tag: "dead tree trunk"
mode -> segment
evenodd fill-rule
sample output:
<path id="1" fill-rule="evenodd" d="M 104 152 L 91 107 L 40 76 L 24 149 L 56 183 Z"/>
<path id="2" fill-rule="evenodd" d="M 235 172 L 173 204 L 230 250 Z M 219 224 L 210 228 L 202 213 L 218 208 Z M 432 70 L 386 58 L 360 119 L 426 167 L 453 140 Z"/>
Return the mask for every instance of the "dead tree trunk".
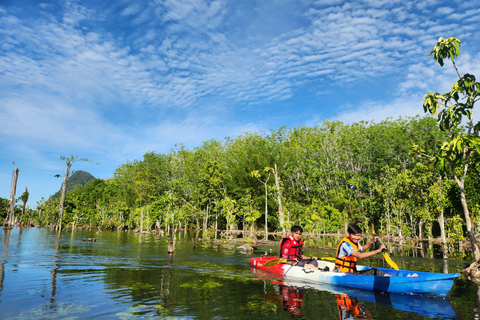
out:
<path id="1" fill-rule="evenodd" d="M 438 221 L 440 228 L 441 235 L 442 245 L 443 258 L 446 259 L 447 257 L 447 244 L 446 240 L 445 223 L 444 213 L 443 209 L 442 209 L 438 217 Z"/>
<path id="2" fill-rule="evenodd" d="M 10 200 L 10 204 L 9 209 L 6 220 L 5 220 L 3 228 L 12 228 L 14 225 L 14 212 L 15 200 L 16 188 L 18 177 L 19 171 L 18 167 L 14 167 L 14 171 L 13 173 L 11 185 Z"/>
<path id="3" fill-rule="evenodd" d="M 67 160 L 67 165 L 64 177 L 64 180 L 62 184 L 62 191 L 61 198 L 59 206 L 59 222 L 57 228 L 60 232 L 62 228 L 62 220 L 64 212 L 64 207 L 67 189 L 68 183 L 69 174 L 73 159 L 69 158 Z"/>
<path id="4" fill-rule="evenodd" d="M 210 200 L 207 204 L 206 210 L 206 214 L 203 222 L 203 231 L 205 232 L 207 230 L 208 224 L 209 208 Z"/>
<path id="5" fill-rule="evenodd" d="M 281 191 L 279 181 L 277 166 L 278 165 L 274 164 L 274 173 L 275 183 L 277 191 L 278 210 L 279 218 L 279 222 L 282 232 L 285 232 L 284 221 L 284 215 L 283 208 L 281 200 Z"/>

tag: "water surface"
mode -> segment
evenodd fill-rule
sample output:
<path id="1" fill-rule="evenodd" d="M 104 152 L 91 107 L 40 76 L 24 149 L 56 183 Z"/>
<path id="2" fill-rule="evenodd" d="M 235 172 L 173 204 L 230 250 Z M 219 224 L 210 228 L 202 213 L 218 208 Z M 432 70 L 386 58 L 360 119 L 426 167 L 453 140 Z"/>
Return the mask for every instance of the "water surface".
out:
<path id="1" fill-rule="evenodd" d="M 448 298 L 442 298 L 379 294 L 357 290 L 283 281 L 257 272 L 249 267 L 249 259 L 256 255 L 275 254 L 276 246 L 263 244 L 253 253 L 245 253 L 228 246 L 199 242 L 196 232 L 182 231 L 176 233 L 176 246 L 174 255 L 167 254 L 167 237 L 162 234 L 139 234 L 129 231 L 65 231 L 59 234 L 50 229 L 36 228 L 15 228 L 9 231 L 1 230 L 0 273 L 0 318 L 5 319 L 140 319 L 148 318 L 171 319 L 339 319 L 358 312 L 357 319 L 474 319 L 477 286 L 463 279 L 456 281 Z M 466 263 L 461 261 L 407 257 L 392 257 L 402 268 L 422 271 L 445 272 L 459 272 Z M 308 253 L 320 256 L 333 256 L 333 250 L 307 249 Z M 384 261 L 380 257 L 369 261 L 372 266 L 384 266 Z"/>

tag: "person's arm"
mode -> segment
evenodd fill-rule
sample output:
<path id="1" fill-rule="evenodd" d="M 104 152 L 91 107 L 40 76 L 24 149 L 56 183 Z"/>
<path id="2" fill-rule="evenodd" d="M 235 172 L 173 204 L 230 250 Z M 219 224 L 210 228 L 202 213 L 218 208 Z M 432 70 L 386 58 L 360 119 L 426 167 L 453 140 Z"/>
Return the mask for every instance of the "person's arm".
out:
<path id="1" fill-rule="evenodd" d="M 386 246 L 382 245 L 376 250 L 375 250 L 367 252 L 363 252 L 353 251 L 350 255 L 357 258 L 358 259 L 363 259 L 368 258 L 372 256 L 381 252 L 385 247 Z"/>
<path id="2" fill-rule="evenodd" d="M 315 256 L 309 257 L 302 254 L 302 259 L 307 260 L 308 260 L 312 259 L 317 260 L 317 257 Z"/>
<path id="3" fill-rule="evenodd" d="M 377 243 L 378 237 L 379 236 L 374 236 L 373 240 L 366 244 L 362 246 L 363 250 L 366 251 L 370 248 L 370 246 L 374 244 L 376 241 Z"/>

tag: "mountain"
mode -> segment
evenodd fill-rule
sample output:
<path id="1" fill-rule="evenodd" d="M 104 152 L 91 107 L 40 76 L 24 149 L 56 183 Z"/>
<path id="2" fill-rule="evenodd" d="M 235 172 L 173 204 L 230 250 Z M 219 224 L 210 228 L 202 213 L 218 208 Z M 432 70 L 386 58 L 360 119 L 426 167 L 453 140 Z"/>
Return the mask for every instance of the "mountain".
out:
<path id="1" fill-rule="evenodd" d="M 67 193 L 78 187 L 82 187 L 88 182 L 95 179 L 90 173 L 83 171 L 79 170 L 81 171 L 76 171 L 72 173 L 72 174 L 68 180 L 67 191 Z M 61 194 L 61 187 L 60 190 L 54 194 L 51 198 L 60 198 Z"/>

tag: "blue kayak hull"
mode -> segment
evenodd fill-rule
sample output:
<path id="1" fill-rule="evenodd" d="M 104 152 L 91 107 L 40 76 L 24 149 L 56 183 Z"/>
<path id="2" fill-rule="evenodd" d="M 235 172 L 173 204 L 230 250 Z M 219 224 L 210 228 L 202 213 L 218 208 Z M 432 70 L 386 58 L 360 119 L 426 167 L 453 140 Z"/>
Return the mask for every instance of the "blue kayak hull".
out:
<path id="1" fill-rule="evenodd" d="M 455 279 L 461 274 L 449 274 L 424 272 L 405 270 L 398 270 L 383 268 L 378 268 L 391 276 L 372 276 L 341 273 L 329 271 L 313 270 L 283 264 L 279 264 L 269 267 L 264 266 L 265 262 L 277 257 L 259 257 L 250 259 L 251 265 L 256 268 L 282 276 L 286 279 L 295 279 L 315 283 L 322 283 L 359 289 L 380 292 L 443 296 L 447 295 L 451 288 Z M 334 263 L 323 261 L 318 261 L 321 269 L 328 267 L 330 271 L 334 269 Z M 358 270 L 367 269 L 368 267 L 359 266 Z"/>

